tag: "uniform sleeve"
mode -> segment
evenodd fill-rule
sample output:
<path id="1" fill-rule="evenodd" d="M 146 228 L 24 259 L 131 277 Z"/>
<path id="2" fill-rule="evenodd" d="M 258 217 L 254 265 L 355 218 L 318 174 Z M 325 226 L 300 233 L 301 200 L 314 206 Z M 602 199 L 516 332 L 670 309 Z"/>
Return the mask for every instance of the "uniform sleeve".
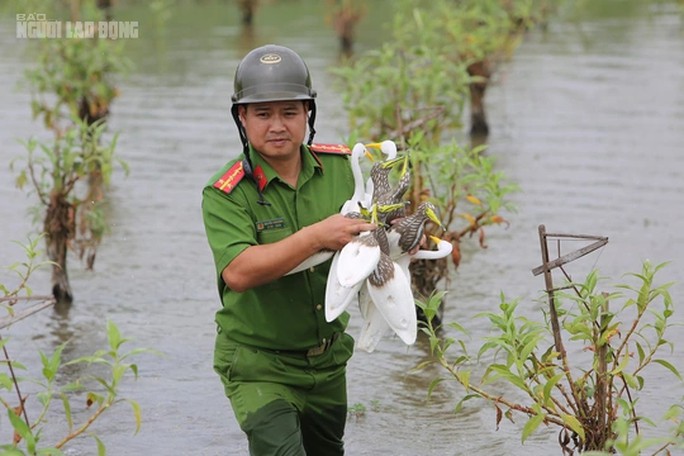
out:
<path id="1" fill-rule="evenodd" d="M 212 187 L 206 187 L 203 191 L 202 210 L 205 229 L 207 237 L 214 259 L 219 283 L 223 281 L 221 273 L 230 262 L 248 247 L 257 244 L 256 233 L 253 220 L 244 201 L 241 202 L 239 189 L 235 189 L 231 194 L 227 195 Z"/>

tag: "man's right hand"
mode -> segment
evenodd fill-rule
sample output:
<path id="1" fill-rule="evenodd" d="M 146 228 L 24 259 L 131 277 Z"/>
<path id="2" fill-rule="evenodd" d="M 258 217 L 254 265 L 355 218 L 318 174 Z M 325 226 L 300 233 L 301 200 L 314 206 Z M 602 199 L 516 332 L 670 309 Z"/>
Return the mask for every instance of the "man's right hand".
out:
<path id="1" fill-rule="evenodd" d="M 304 228 L 312 238 L 316 246 L 320 246 L 319 250 L 323 249 L 334 250 L 339 250 L 362 232 L 377 229 L 376 225 L 361 219 L 348 218 L 340 214 L 335 214 L 319 222 Z"/>

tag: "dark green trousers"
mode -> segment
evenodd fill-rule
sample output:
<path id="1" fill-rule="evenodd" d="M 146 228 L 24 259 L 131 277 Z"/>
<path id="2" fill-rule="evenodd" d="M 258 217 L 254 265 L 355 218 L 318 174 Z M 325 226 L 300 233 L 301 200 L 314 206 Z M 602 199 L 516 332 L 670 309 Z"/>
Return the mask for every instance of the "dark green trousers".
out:
<path id="1" fill-rule="evenodd" d="M 347 334 L 341 334 L 325 352 L 317 356 L 307 356 L 303 353 L 281 353 L 239 345 L 231 341 L 220 332 L 216 340 L 214 359 L 214 368 L 220 376 L 238 423 L 248 437 L 251 456 L 340 456 L 344 454 L 343 437 L 347 414 L 346 364 L 353 352 L 353 338 Z"/>

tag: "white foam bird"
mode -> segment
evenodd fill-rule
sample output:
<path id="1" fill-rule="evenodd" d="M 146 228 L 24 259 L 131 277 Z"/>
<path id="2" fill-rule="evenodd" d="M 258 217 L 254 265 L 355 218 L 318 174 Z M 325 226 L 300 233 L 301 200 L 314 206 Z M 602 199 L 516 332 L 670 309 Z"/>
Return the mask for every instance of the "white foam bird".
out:
<path id="1" fill-rule="evenodd" d="M 391 327 L 377 307 L 374 303 L 369 294 L 362 289 L 359 298 L 359 306 L 364 323 L 357 341 L 357 347 L 369 353 L 373 352 L 382 338 L 388 333 Z M 431 238 L 437 246 L 437 250 L 419 250 L 413 255 L 405 254 L 399 257 L 395 262 L 406 277 L 410 279 L 409 264 L 414 259 L 438 259 L 446 257 L 452 252 L 453 245 L 449 242 L 431 235 Z M 413 335 L 402 329 L 402 334 L 406 334 L 408 340 L 415 339 Z M 414 313 L 416 309 L 412 309 Z"/>
<path id="2" fill-rule="evenodd" d="M 325 295 L 325 313 L 326 321 L 331 322 L 341 315 L 349 305 L 357 296 L 364 283 L 362 280 L 356 285 L 349 287 L 342 286 L 339 281 L 337 274 L 338 269 L 339 255 L 334 255 L 332 261 L 327 279 Z"/>
<path id="3" fill-rule="evenodd" d="M 414 344 L 417 336 L 417 316 L 411 286 L 410 278 L 405 275 L 400 266 L 387 255 L 383 254 L 374 273 L 367 279 L 368 292 L 375 307 L 392 330 L 408 345 Z"/>
<path id="4" fill-rule="evenodd" d="M 369 143 L 365 145 L 367 148 L 371 148 L 380 149 L 385 156 L 385 161 L 394 160 L 397 156 L 397 147 L 395 142 L 391 140 L 385 140 L 381 142 Z M 373 179 L 369 177 L 366 182 L 366 194 L 373 195 L 374 189 Z"/>
<path id="5" fill-rule="evenodd" d="M 361 156 L 367 153 L 366 147 L 361 143 L 356 143 L 352 149 L 351 160 L 350 164 L 354 180 L 354 191 L 350 199 L 344 203 L 340 212 L 344 215 L 354 212 L 359 212 L 359 204 L 368 209 L 370 205 L 370 196 L 364 186 L 364 182 L 360 162 Z"/>

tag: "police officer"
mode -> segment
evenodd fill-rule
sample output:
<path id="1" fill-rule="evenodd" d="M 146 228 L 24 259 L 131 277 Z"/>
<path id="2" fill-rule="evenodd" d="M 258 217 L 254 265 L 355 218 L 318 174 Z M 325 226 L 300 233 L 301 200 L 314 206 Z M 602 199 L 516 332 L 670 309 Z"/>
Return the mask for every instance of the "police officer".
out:
<path id="1" fill-rule="evenodd" d="M 202 209 L 206 233 L 214 258 L 222 307 L 216 314 L 217 332 L 213 365 L 221 379 L 239 425 L 247 435 L 251 455 L 343 455 L 343 436 L 347 412 L 346 381 L 346 364 L 353 352 L 353 340 L 345 331 L 349 316 L 345 314 L 331 323 L 325 322 L 324 299 L 329 261 L 295 274 L 285 275 L 314 253 L 324 250 L 339 250 L 355 236 L 376 226 L 362 220 L 346 218 L 339 214 L 340 206 L 353 194 L 353 179 L 349 164 L 347 147 L 335 145 L 312 145 L 316 112 L 315 97 L 308 68 L 297 53 L 283 46 L 267 45 L 250 51 L 239 64 L 235 73 L 232 112 L 243 146 L 242 155 L 228 163 L 212 177 L 203 190 Z"/>

